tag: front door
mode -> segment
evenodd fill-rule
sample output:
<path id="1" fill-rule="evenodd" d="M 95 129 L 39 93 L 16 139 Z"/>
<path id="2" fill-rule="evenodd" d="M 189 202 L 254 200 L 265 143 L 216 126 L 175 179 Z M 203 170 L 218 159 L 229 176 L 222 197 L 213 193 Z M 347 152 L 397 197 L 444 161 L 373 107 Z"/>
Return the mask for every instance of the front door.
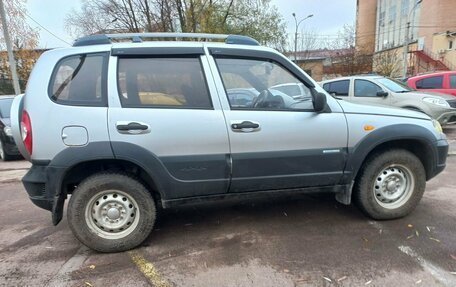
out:
<path id="1" fill-rule="evenodd" d="M 222 103 L 229 132 L 232 162 L 232 178 L 230 192 L 236 192 L 295 188 L 333 185 L 339 182 L 343 173 L 347 148 L 347 129 L 345 117 L 342 112 L 330 112 L 316 113 L 313 109 L 312 99 L 310 90 L 301 79 L 279 63 L 266 59 L 239 57 L 231 57 L 220 53 L 210 60 L 213 73 L 218 70 L 220 76 L 216 81 Z M 273 87 L 285 84 L 302 85 L 307 91 L 300 97 L 294 97 Z"/>

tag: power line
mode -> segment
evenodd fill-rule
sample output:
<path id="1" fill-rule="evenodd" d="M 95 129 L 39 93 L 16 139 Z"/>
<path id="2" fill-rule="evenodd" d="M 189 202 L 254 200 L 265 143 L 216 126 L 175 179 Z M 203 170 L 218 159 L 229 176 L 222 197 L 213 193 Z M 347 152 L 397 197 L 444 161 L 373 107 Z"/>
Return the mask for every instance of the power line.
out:
<path id="1" fill-rule="evenodd" d="M 57 39 L 71 46 L 72 44 L 66 41 L 52 32 L 48 29 L 42 25 L 37 21 L 29 15 L 24 11 L 22 11 L 22 8 L 17 6 L 14 2 L 11 3 L 18 9 L 19 13 L 23 14 L 40 27 L 51 35 L 55 37 Z"/>

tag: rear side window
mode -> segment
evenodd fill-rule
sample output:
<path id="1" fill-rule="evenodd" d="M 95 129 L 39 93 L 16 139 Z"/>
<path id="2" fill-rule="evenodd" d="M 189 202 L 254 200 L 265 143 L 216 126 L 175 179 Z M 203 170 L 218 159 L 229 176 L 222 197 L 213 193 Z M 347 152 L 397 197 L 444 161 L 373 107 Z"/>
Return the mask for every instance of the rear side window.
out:
<path id="1" fill-rule="evenodd" d="M 456 89 L 456 75 L 450 75 L 450 86 L 452 89 Z"/>
<path id="2" fill-rule="evenodd" d="M 443 76 L 437 76 L 433 77 L 425 78 L 416 82 L 416 85 L 417 89 L 439 89 L 443 88 Z"/>
<path id="3" fill-rule="evenodd" d="M 104 54 L 86 54 L 71 56 L 63 59 L 57 64 L 50 82 L 49 93 L 52 100 L 60 104 L 72 105 L 95 106 L 106 106 L 106 76 L 107 56 Z"/>
<path id="4" fill-rule="evenodd" d="M 323 87 L 329 94 L 335 94 L 335 96 L 338 96 L 347 97 L 349 93 L 349 87 L 350 83 L 349 80 L 344 80 L 340 81 L 337 81 L 329 83 L 324 84 Z"/>
<path id="5" fill-rule="evenodd" d="M 118 67 L 118 85 L 122 107 L 153 107 L 176 108 L 199 109 L 212 109 L 212 104 L 203 71 L 199 58 L 119 58 Z"/>

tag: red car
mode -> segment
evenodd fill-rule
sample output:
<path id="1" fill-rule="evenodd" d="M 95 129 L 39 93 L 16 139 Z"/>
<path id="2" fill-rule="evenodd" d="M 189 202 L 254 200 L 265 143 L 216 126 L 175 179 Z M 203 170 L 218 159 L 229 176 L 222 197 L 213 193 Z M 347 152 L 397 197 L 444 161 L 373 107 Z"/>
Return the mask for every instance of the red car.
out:
<path id="1" fill-rule="evenodd" d="M 444 93 L 456 96 L 456 71 L 447 71 L 443 72 L 439 72 L 412 77 L 407 80 L 407 84 L 412 88 L 419 90 Z"/>

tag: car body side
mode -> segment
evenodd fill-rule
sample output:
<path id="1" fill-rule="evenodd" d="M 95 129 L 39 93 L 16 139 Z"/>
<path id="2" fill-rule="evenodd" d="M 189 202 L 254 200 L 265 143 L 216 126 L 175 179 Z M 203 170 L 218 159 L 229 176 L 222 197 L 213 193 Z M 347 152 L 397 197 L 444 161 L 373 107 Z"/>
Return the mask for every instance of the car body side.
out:
<path id="1" fill-rule="evenodd" d="M 22 180 L 32 201 L 37 205 L 52 212 L 54 225 L 62 219 L 64 200 L 83 179 L 94 172 L 113 169 L 134 174 L 153 192 L 153 196 L 165 207 L 185 203 L 232 196 L 236 197 L 256 192 L 243 192 L 242 188 L 233 192 L 234 177 L 233 160 L 241 163 L 244 157 L 259 159 L 254 168 L 265 169 L 261 164 L 272 158 L 285 168 L 290 167 L 287 159 L 300 157 L 304 176 L 276 175 L 250 178 L 250 185 L 269 183 L 267 191 L 279 193 L 320 190 L 335 193 L 338 200 L 346 204 L 350 204 L 352 184 L 365 159 L 375 151 L 393 146 L 411 150 L 421 159 L 426 170 L 428 180 L 444 169 L 448 145 L 444 135 L 436 131 L 430 119 L 421 113 L 410 111 L 358 105 L 340 101 L 327 95 L 327 110 L 321 113 L 296 111 L 283 113 L 307 113 L 308 118 L 319 118 L 330 121 L 331 116 L 337 116 L 337 129 L 325 136 L 328 146 L 332 139 L 340 145 L 329 148 L 319 148 L 317 143 L 296 150 L 251 154 L 233 151 L 228 141 L 232 135 L 227 126 L 213 127 L 216 131 L 207 130 L 207 137 L 216 132 L 221 141 L 205 139 L 209 143 L 201 146 L 188 144 L 189 153 L 180 154 L 171 148 L 167 149 L 148 150 L 132 141 L 118 141 L 108 127 L 114 124 L 114 114 L 124 109 L 120 103 L 117 82 L 117 56 L 111 54 L 115 45 L 97 45 L 46 51 L 38 61 L 31 75 L 25 96 L 18 96 L 13 103 L 12 123 L 15 138 L 20 144 L 20 113 L 24 107 L 32 118 L 33 140 L 32 167 Z M 101 83 L 104 87 L 106 104 L 96 107 L 84 106 L 84 115 L 80 114 L 82 107 L 58 104 L 51 100 L 48 94 L 48 84 L 53 73 L 53 66 L 67 56 L 100 52 L 106 56 L 106 76 Z M 225 121 L 224 113 L 230 109 L 227 97 L 214 60 L 217 54 L 268 59 L 278 62 L 316 92 L 325 93 L 310 77 L 279 53 L 269 48 L 218 44 L 217 43 L 139 43 L 137 48 L 165 51 L 172 47 L 202 49 L 203 53 L 198 56 L 201 60 L 214 109 L 206 112 L 208 120 Z M 85 128 L 88 136 L 88 143 L 75 146 L 68 145 L 62 141 L 64 134 L 61 128 L 46 128 L 50 123 L 58 122 L 64 126 Z M 183 111 L 181 118 L 169 119 L 167 125 L 170 129 L 185 128 L 186 117 L 193 117 L 203 112 Z M 316 165 L 334 164 L 334 171 L 318 173 L 305 169 L 310 160 Z M 281 182 L 296 180 L 294 187 L 281 188 Z M 115 44 L 116 49 L 131 49 L 128 44 Z M 182 138 L 203 137 L 203 134 L 184 134 Z M 325 180 L 330 178 L 337 184 L 325 185 Z M 19 144 L 20 151 L 26 156 L 23 145 Z M 151 109 L 150 113 L 160 113 L 160 109 Z M 366 130 L 366 125 L 373 126 L 374 130 Z M 306 186 L 299 186 L 304 179 Z M 271 114 L 282 113 L 271 110 Z M 320 132 L 316 126 L 314 133 Z"/>

